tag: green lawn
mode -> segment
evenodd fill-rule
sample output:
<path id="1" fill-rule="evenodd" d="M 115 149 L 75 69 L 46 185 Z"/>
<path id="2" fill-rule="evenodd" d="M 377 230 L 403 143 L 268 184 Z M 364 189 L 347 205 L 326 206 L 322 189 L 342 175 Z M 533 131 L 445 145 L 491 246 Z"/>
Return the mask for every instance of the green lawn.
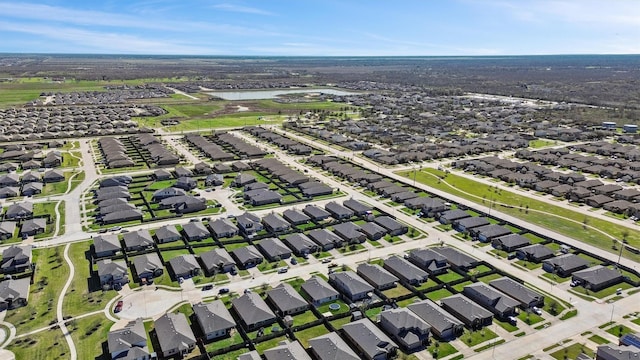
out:
<path id="1" fill-rule="evenodd" d="M 241 335 L 238 331 L 234 329 L 231 332 L 230 336 L 224 337 L 220 339 L 216 339 L 209 343 L 205 344 L 205 348 L 207 352 L 211 352 L 215 350 L 227 347 L 233 345 L 241 343 L 244 341 Z"/>
<path id="2" fill-rule="evenodd" d="M 51 322 L 57 320 L 56 311 L 56 305 L 58 297 L 69 275 L 69 269 L 63 257 L 64 247 L 58 246 L 53 248 L 33 249 L 33 256 L 36 267 L 33 284 L 30 287 L 28 305 L 23 307 L 7 311 L 5 321 L 13 324 L 16 328 L 18 335 L 46 326 Z"/>
<path id="3" fill-rule="evenodd" d="M 617 337 L 621 337 L 622 336 L 630 333 L 634 333 L 635 331 L 621 324 L 618 324 L 606 330 L 608 333 Z"/>
<path id="4" fill-rule="evenodd" d="M 427 292 L 426 296 L 433 301 L 437 301 L 443 298 L 453 295 L 450 291 L 445 288 L 442 288 L 428 293 Z"/>
<path id="5" fill-rule="evenodd" d="M 521 311 L 518 315 L 517 317 L 526 324 L 531 325 L 533 325 L 544 320 L 544 318 L 532 312 L 527 313 L 526 311 Z"/>
<path id="6" fill-rule="evenodd" d="M 110 300 L 118 294 L 114 291 L 104 291 L 100 290 L 97 278 L 91 278 L 90 271 L 90 263 L 85 254 L 89 249 L 92 241 L 86 241 L 82 242 L 70 244 L 69 255 L 74 265 L 74 276 L 71 284 L 64 298 L 63 307 L 63 314 L 66 316 L 77 316 L 86 313 L 98 310 L 103 309 Z M 89 285 L 91 285 L 93 291 L 89 291 Z"/>
<path id="7" fill-rule="evenodd" d="M 7 348 L 14 353 L 17 359 L 31 359 L 35 360 L 56 359 L 60 359 L 69 358 L 68 352 L 69 348 L 60 329 L 52 329 L 43 331 L 34 336 L 30 336 L 14 340 Z"/>
<path id="8" fill-rule="evenodd" d="M 485 283 L 489 283 L 491 281 L 502 277 L 502 275 L 497 273 L 494 273 L 492 274 L 478 278 L 477 280 Z"/>
<path id="9" fill-rule="evenodd" d="M 503 190 L 497 191 L 490 186 L 455 174 L 447 174 L 439 170 L 426 168 L 417 173 L 416 180 L 421 183 L 472 201 L 478 203 L 488 205 L 488 199 L 492 199 L 496 204 L 495 206 L 499 211 L 579 240 L 607 251 L 616 252 L 611 249 L 611 238 L 588 227 L 584 229 L 583 224 L 585 220 L 588 225 L 600 230 L 618 239 L 622 238 L 625 228 L 604 220 L 593 217 L 580 212 L 555 206 L 545 201 L 533 199 L 518 194 L 514 192 Z M 640 248 L 640 232 L 627 231 L 629 245 Z M 640 260 L 640 256 L 625 251 L 624 255 L 635 261 Z M 403 171 L 398 174 L 413 179 L 413 171 Z M 511 205 L 512 208 L 504 207 L 499 204 Z M 444 177 L 447 184 L 438 177 Z"/>
<path id="10" fill-rule="evenodd" d="M 586 354 L 590 358 L 594 358 L 595 356 L 594 352 L 590 349 L 581 344 L 576 343 L 569 346 L 565 347 L 550 354 L 550 356 L 557 360 L 570 359 L 576 359 L 578 355 L 582 353 Z"/>
<path id="11" fill-rule="evenodd" d="M 293 327 L 300 326 L 314 321 L 318 319 L 316 317 L 311 310 L 308 310 L 300 314 L 293 316 Z"/>
<path id="12" fill-rule="evenodd" d="M 447 273 L 440 275 L 437 276 L 437 279 L 444 283 L 449 283 L 463 278 L 463 276 L 453 271 L 448 271 Z"/>
<path id="13" fill-rule="evenodd" d="M 296 338 L 300 341 L 304 348 L 308 348 L 308 340 L 325 334 L 329 333 L 329 330 L 323 325 L 319 325 L 307 329 L 295 332 Z"/>
<path id="14" fill-rule="evenodd" d="M 457 353 L 458 351 L 457 349 L 447 342 L 441 342 L 433 339 L 427 349 L 429 353 L 435 359 L 443 358 L 449 355 Z"/>
<path id="15" fill-rule="evenodd" d="M 102 342 L 106 341 L 108 333 L 113 323 L 107 319 L 104 315 L 100 314 L 80 319 L 73 320 L 66 325 L 71 334 L 77 351 L 78 359 L 91 359 L 102 353 Z"/>
<path id="16" fill-rule="evenodd" d="M 391 298 L 395 298 L 411 293 L 408 289 L 403 286 L 399 284 L 396 284 L 398 285 L 394 287 L 383 291 L 382 292 L 386 297 Z"/>
<path id="17" fill-rule="evenodd" d="M 330 313 L 334 315 L 340 314 L 346 312 L 348 312 L 349 308 L 347 304 L 343 301 L 339 299 L 336 299 L 336 300 L 325 303 L 316 308 L 321 314 L 328 313 L 326 312 Z M 330 310 L 329 306 L 334 303 L 336 303 L 340 305 L 340 309 L 334 311 Z"/>
<path id="18" fill-rule="evenodd" d="M 613 285 L 603 289 L 596 292 L 588 290 L 583 287 L 576 287 L 571 289 L 572 291 L 601 299 L 609 296 L 614 294 L 619 287 L 623 290 L 633 288 L 633 286 L 627 283 L 619 283 L 621 284 Z"/>
<path id="19" fill-rule="evenodd" d="M 350 316 L 346 316 L 346 317 L 338 319 L 332 320 L 330 322 L 333 327 L 337 330 L 341 329 L 343 325 L 344 325 L 351 322 L 351 318 Z"/>
<path id="20" fill-rule="evenodd" d="M 413 297 L 400 301 L 396 302 L 399 307 L 405 307 L 416 302 L 420 300 L 421 299 L 417 296 L 413 296 Z"/>
<path id="21" fill-rule="evenodd" d="M 589 340 L 594 342 L 599 345 L 607 344 L 611 342 L 601 336 L 597 335 L 592 335 L 594 336 L 589 337 Z"/>
<path id="22" fill-rule="evenodd" d="M 460 338 L 467 346 L 472 347 L 488 340 L 494 339 L 499 336 L 488 328 L 484 328 L 476 331 L 470 331 L 466 328 L 463 334 Z"/>
<path id="23" fill-rule="evenodd" d="M 424 282 L 415 288 L 420 291 L 421 290 L 429 289 L 438 285 L 433 279 L 429 278 L 428 279 L 428 280 Z"/>
<path id="24" fill-rule="evenodd" d="M 267 350 L 276 346 L 282 341 L 284 341 L 288 339 L 284 336 L 280 336 L 275 338 L 259 343 L 255 345 L 256 350 L 261 354 L 266 350 Z"/>

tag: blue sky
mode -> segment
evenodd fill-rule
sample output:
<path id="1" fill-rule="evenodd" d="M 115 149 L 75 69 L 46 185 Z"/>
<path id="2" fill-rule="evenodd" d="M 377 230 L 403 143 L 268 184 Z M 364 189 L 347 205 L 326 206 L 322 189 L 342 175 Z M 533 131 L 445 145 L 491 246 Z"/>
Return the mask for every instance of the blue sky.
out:
<path id="1" fill-rule="evenodd" d="M 584 54 L 640 54 L 640 0 L 330 0 L 189 0 L 185 1 L 167 0 L 52 0 L 24 2 L 0 0 L 0 52 L 43 53 L 158 54 L 211 55 L 358 56 Z"/>

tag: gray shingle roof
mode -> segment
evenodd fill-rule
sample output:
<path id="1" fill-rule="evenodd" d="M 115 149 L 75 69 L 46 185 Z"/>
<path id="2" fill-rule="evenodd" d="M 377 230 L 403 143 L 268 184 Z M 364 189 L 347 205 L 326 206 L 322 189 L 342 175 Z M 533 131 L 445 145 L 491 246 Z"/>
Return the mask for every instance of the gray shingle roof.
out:
<path id="1" fill-rule="evenodd" d="M 261 322 L 275 319 L 275 315 L 271 310 L 263 299 L 256 293 L 247 293 L 231 301 L 236 312 L 248 326 Z"/>
<path id="2" fill-rule="evenodd" d="M 159 257 L 157 253 L 153 252 L 143 255 L 134 257 L 132 262 L 135 270 L 137 275 L 139 275 L 145 272 L 152 272 L 157 269 L 163 269 L 163 264 Z"/>
<path id="3" fill-rule="evenodd" d="M 142 319 L 140 318 L 130 322 L 123 328 L 109 332 L 108 337 L 108 347 L 110 353 L 126 350 L 140 343 L 144 343 L 146 348 L 147 335 L 144 326 Z"/>
<path id="4" fill-rule="evenodd" d="M 341 272 L 333 273 L 329 275 L 330 280 L 334 281 L 335 283 L 342 284 L 344 288 L 349 289 L 351 294 L 358 294 L 368 292 L 370 292 L 374 290 L 372 286 L 353 271 L 345 271 Z"/>
<path id="5" fill-rule="evenodd" d="M 259 250 L 255 246 L 251 245 L 247 245 L 247 246 L 234 249 L 232 253 L 241 263 L 245 263 L 254 259 L 263 259 L 263 257 Z"/>
<path id="6" fill-rule="evenodd" d="M 408 305 L 407 308 L 413 312 L 426 322 L 439 333 L 441 334 L 453 327 L 460 327 L 464 325 L 461 322 L 432 301 L 430 300 L 424 300 L 419 302 Z"/>
<path id="7" fill-rule="evenodd" d="M 283 313 L 302 307 L 308 306 L 308 304 L 304 298 L 288 283 L 281 283 L 273 289 L 267 292 L 267 297 L 270 298 L 272 303 Z"/>
<path id="8" fill-rule="evenodd" d="M 311 298 L 313 300 L 323 299 L 339 295 L 338 291 L 337 291 L 323 279 L 317 276 L 313 276 L 300 286 Z"/>
<path id="9" fill-rule="evenodd" d="M 387 268 L 392 270 L 396 275 L 404 278 L 410 282 L 422 282 L 426 280 L 428 276 L 428 273 L 406 260 L 398 256 L 392 256 L 384 260 L 384 266 Z"/>
<path id="10" fill-rule="evenodd" d="M 205 268 L 209 271 L 222 265 L 222 267 L 232 265 L 236 265 L 229 253 L 225 249 L 221 248 L 215 248 L 211 250 L 200 254 L 201 261 L 205 266 Z"/>
<path id="11" fill-rule="evenodd" d="M 175 274 L 181 274 L 185 273 L 190 272 L 196 269 L 200 269 L 200 266 L 196 259 L 194 255 L 190 254 L 185 254 L 173 258 L 169 260 L 170 265 Z"/>
<path id="12" fill-rule="evenodd" d="M 476 283 L 465 286 L 463 291 L 465 295 L 474 300 L 482 305 L 492 308 L 503 313 L 512 310 L 521 304 L 520 302 L 497 290 L 481 282 Z"/>
<path id="13" fill-rule="evenodd" d="M 507 277 L 502 277 L 489 282 L 489 285 L 519 301 L 523 306 L 527 306 L 531 303 L 543 298 L 543 296 L 519 283 Z"/>
<path id="14" fill-rule="evenodd" d="M 618 271 L 601 265 L 597 265 L 590 268 L 575 272 L 571 275 L 575 278 L 591 284 L 600 284 L 608 282 L 617 279 L 622 279 L 622 274 Z"/>
<path id="15" fill-rule="evenodd" d="M 95 252 L 98 253 L 112 251 L 117 251 L 121 249 L 119 240 L 117 235 L 109 234 L 111 235 L 106 235 L 98 236 L 94 237 L 94 244 Z"/>
<path id="16" fill-rule="evenodd" d="M 123 239 L 124 243 L 127 248 L 136 247 L 142 247 L 153 246 L 154 242 L 148 230 L 146 229 L 141 229 L 136 231 L 127 233 L 124 234 Z"/>
<path id="17" fill-rule="evenodd" d="M 367 317 L 366 318 L 343 325 L 343 330 L 353 343 L 357 345 L 361 350 L 365 352 L 368 358 L 376 358 L 382 354 L 391 354 L 398 347 L 392 340 L 373 324 Z"/>
<path id="18" fill-rule="evenodd" d="M 461 294 L 457 294 L 441 299 L 440 301 L 456 311 L 459 314 L 466 319 L 471 320 L 478 318 L 490 318 L 493 316 L 492 313 L 482 307 Z"/>
<path id="19" fill-rule="evenodd" d="M 310 356 L 306 352 L 302 346 L 298 341 L 293 341 L 268 349 L 263 352 L 264 357 L 268 360 L 284 360 L 288 359 L 295 360 L 312 360 Z"/>
<path id="20" fill-rule="evenodd" d="M 229 329 L 236 326 L 236 324 L 232 316 L 221 300 L 215 300 L 208 303 L 198 303 L 193 305 L 194 313 L 201 328 L 206 335 L 221 330 Z"/>
<path id="21" fill-rule="evenodd" d="M 380 266 L 375 264 L 361 263 L 356 269 L 358 274 L 376 288 L 380 286 L 399 281 L 399 279 L 394 275 Z"/>
<path id="22" fill-rule="evenodd" d="M 308 341 L 309 347 L 319 360 L 361 360 L 358 356 L 344 341 L 336 332 L 330 332 L 330 333 L 313 338 Z"/>
<path id="23" fill-rule="evenodd" d="M 163 353 L 173 349 L 177 349 L 181 351 L 185 351 L 191 347 L 196 343 L 195 337 L 188 323 L 185 315 L 181 313 L 167 313 L 156 320 L 154 326 L 160 347 Z"/>

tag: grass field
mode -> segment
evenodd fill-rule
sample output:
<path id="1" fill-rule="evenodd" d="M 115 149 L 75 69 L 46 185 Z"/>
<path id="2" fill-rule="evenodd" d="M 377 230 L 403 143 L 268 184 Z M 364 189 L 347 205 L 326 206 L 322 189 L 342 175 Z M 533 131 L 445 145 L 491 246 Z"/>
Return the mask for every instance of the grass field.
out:
<path id="1" fill-rule="evenodd" d="M 24 333 L 46 326 L 51 322 L 56 320 L 56 301 L 69 274 L 69 269 L 63 258 L 63 246 L 56 246 L 58 247 L 33 250 L 33 255 L 36 266 L 35 274 L 33 283 L 30 288 L 28 304 L 29 305 L 8 311 L 4 320 L 15 326 L 18 335 Z"/>
<path id="2" fill-rule="evenodd" d="M 558 350 L 550 354 L 553 358 L 558 360 L 567 359 L 575 359 L 582 353 L 586 354 L 590 358 L 594 358 L 595 355 L 593 351 L 582 344 L 576 344 L 578 343 L 565 347 L 563 345 L 563 349 Z"/>
<path id="3" fill-rule="evenodd" d="M 555 206 L 547 202 L 529 198 L 510 191 L 502 190 L 496 190 L 490 186 L 455 174 L 446 174 L 442 171 L 434 169 L 424 169 L 416 174 L 416 181 L 435 188 L 486 206 L 493 202 L 495 208 L 499 211 L 576 239 L 605 250 L 615 252 L 611 248 L 612 242 L 611 238 L 593 229 L 598 229 L 618 239 L 624 238 L 625 228 L 580 212 Z M 627 240 L 631 246 L 640 247 L 640 232 L 632 231 L 627 231 Z M 636 255 L 629 252 L 622 252 L 624 256 L 636 261 L 640 260 L 640 255 Z M 398 173 L 408 178 L 413 178 L 413 171 L 406 171 Z M 514 208 L 505 207 L 498 204 L 505 204 Z M 520 209 L 516 207 L 524 207 L 529 209 Z M 444 182 L 439 179 L 445 176 Z M 588 227 L 584 226 L 585 220 Z"/>
<path id="4" fill-rule="evenodd" d="M 109 301 L 118 294 L 114 291 L 104 291 L 100 290 L 89 292 L 89 286 L 96 287 L 96 279 L 92 279 L 90 275 L 90 263 L 85 256 L 85 252 L 89 250 L 91 241 L 75 243 L 70 245 L 69 256 L 74 265 L 74 276 L 71 284 L 64 298 L 63 307 L 63 316 L 75 316 L 94 311 L 103 309 Z"/>
<path id="5" fill-rule="evenodd" d="M 102 343 L 107 340 L 107 335 L 113 323 L 107 319 L 103 314 L 96 314 L 85 318 L 73 320 L 66 325 L 71 334 L 73 340 L 76 347 L 78 359 L 91 359 L 102 353 Z"/>
<path id="6" fill-rule="evenodd" d="M 35 360 L 44 359 L 61 359 L 68 358 L 69 348 L 60 329 L 50 329 L 38 333 L 37 336 L 30 336 L 14 340 L 7 348 L 14 353 L 17 359 L 31 359 Z"/>

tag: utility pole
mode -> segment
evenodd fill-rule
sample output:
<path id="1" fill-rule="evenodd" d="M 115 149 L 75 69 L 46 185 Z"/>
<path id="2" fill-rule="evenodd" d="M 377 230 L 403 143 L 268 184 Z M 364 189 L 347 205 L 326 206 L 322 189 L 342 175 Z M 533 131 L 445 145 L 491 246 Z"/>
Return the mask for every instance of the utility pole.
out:
<path id="1" fill-rule="evenodd" d="M 617 264 L 618 269 L 620 266 L 621 257 L 624 246 L 624 243 L 623 243 L 619 241 L 618 242 L 620 246 L 620 250 L 618 259 Z"/>

